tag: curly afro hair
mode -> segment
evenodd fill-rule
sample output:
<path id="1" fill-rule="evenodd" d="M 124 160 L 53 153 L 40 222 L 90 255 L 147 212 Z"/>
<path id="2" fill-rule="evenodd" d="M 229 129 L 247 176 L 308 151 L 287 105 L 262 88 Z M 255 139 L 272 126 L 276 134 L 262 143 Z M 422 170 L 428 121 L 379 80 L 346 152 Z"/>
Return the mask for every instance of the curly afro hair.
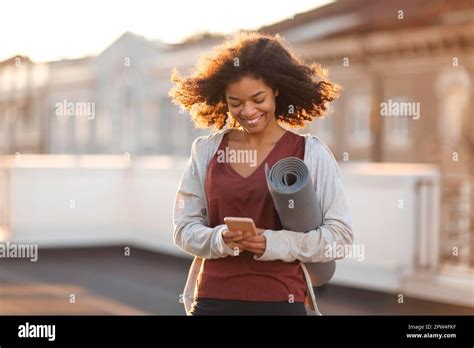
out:
<path id="1" fill-rule="evenodd" d="M 245 77 L 260 79 L 271 88 L 280 92 L 276 100 L 275 115 L 278 121 L 292 127 L 305 127 L 304 121 L 311 121 L 315 118 L 322 117 L 327 108 L 329 103 L 337 98 L 341 89 L 337 84 L 332 83 L 327 80 L 327 70 L 321 68 L 320 64 L 306 64 L 291 51 L 279 35 L 274 36 L 255 32 L 246 33 L 240 32 L 231 39 L 215 47 L 212 53 L 201 58 L 193 76 L 185 78 L 180 77 L 177 71 L 173 70 L 171 80 L 175 85 L 171 90 L 169 94 L 174 103 L 181 106 L 190 113 L 197 128 L 206 128 L 212 126 L 216 129 L 221 129 L 226 125 L 229 114 L 225 98 L 225 88 L 230 83 L 236 82 Z M 229 127 L 233 128 L 241 126 L 232 116 Z"/>

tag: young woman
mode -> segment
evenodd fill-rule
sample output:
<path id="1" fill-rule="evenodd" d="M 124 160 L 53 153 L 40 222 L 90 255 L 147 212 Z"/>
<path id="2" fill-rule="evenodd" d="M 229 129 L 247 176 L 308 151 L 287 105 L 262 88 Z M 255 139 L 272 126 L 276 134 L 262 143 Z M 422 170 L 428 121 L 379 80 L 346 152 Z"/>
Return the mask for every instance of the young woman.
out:
<path id="1" fill-rule="evenodd" d="M 262 314 L 269 315 L 306 315 L 305 303 L 317 311 L 311 281 L 302 262 L 326 262 L 334 259 L 325 253 L 326 248 L 353 243 L 351 219 L 344 194 L 337 164 L 330 150 L 315 136 L 297 134 L 280 126 L 299 127 L 323 115 L 328 103 L 337 98 L 340 88 L 326 79 L 325 71 L 315 64 L 307 65 L 288 49 L 281 37 L 252 33 L 243 33 L 215 48 L 211 55 L 202 59 L 194 76 L 182 78 L 174 71 L 172 79 L 175 85 L 170 94 L 174 102 L 188 110 L 198 127 L 213 127 L 218 130 L 208 136 L 198 137 L 193 143 L 190 157 L 176 195 L 174 217 L 174 240 L 176 245 L 195 257 L 189 273 L 184 295 L 184 301 L 187 314 L 196 315 Z M 305 209 L 322 209 L 323 223 L 320 227 L 307 233 L 298 233 L 283 229 L 267 187 L 264 170 L 265 162 L 270 167 L 280 159 L 295 156 L 304 160 L 310 170 L 320 206 Z M 229 231 L 223 221 L 227 216 L 252 218 L 258 228 L 258 236 L 249 236 L 239 231 Z M 222 160 L 218 150 L 237 153 L 256 154 L 256 161 L 238 161 Z"/>

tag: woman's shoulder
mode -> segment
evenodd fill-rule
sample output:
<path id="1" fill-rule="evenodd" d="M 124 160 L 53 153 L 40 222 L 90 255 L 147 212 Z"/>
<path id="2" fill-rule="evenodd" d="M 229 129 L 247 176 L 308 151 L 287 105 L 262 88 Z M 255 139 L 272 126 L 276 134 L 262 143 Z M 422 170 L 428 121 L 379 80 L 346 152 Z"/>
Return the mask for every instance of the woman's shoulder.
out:
<path id="1" fill-rule="evenodd" d="M 303 138 L 305 142 L 306 147 L 312 152 L 316 151 L 315 150 L 319 151 L 323 150 L 328 149 L 327 145 L 317 136 L 309 133 L 298 133 L 291 131 L 294 134 Z"/>
<path id="2" fill-rule="evenodd" d="M 337 166 L 337 161 L 335 157 L 329 147 L 317 136 L 312 134 L 307 133 L 305 134 L 297 134 L 305 138 L 305 144 L 307 157 L 315 161 L 322 161 L 329 162 Z"/>
<path id="3" fill-rule="evenodd" d="M 196 137 L 193 142 L 193 146 L 195 144 L 201 146 L 205 146 L 211 144 L 216 141 L 220 139 L 227 132 L 231 130 L 229 129 L 226 129 L 222 130 L 216 131 L 209 133 L 209 134 Z"/>
<path id="4" fill-rule="evenodd" d="M 221 141 L 224 134 L 229 131 L 229 129 L 226 129 L 213 132 L 209 134 L 197 137 L 194 140 L 191 147 L 191 155 L 196 159 L 204 159 L 209 157 L 211 153 L 215 152 Z"/>

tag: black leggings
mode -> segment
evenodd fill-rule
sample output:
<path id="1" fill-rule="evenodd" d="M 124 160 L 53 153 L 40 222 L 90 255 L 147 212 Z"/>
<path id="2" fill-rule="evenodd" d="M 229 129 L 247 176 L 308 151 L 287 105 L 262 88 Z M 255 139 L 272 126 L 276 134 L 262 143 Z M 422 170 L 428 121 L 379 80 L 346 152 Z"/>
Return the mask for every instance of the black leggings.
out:
<path id="1" fill-rule="evenodd" d="M 272 315 L 305 316 L 307 315 L 303 301 L 291 303 L 285 301 L 281 302 L 244 301 L 203 298 L 196 298 L 193 303 L 189 314 L 194 316 L 219 315 Z"/>

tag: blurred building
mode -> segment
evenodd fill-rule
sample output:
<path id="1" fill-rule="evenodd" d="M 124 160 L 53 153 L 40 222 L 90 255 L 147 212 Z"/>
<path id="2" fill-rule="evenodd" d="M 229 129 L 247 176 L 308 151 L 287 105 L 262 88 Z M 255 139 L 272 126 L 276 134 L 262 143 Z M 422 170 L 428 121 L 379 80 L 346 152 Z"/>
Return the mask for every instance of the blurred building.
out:
<path id="1" fill-rule="evenodd" d="M 474 75 L 474 3 L 470 0 L 449 1 L 445 0 L 386 1 L 355 0 L 333 3 L 262 28 L 261 32 L 280 33 L 308 61 L 317 61 L 330 70 L 331 78 L 345 88 L 340 98 L 333 106 L 335 116 L 313 122 L 307 129 L 321 137 L 330 147 L 339 161 L 434 163 L 440 167 L 443 179 L 442 206 L 442 221 L 432 221 L 442 226 L 443 263 L 456 265 L 457 269 L 471 272 L 474 267 L 474 119 L 473 115 Z M 199 55 L 219 42 L 221 38 L 206 35 L 194 38 L 176 46 L 149 40 L 131 33 L 126 33 L 96 57 L 36 64 L 25 57 L 14 57 L 0 63 L 0 153 L 111 153 L 188 155 L 191 142 L 197 136 L 208 132 L 195 129 L 188 116 L 170 103 L 167 94 L 171 86 L 169 79 L 173 66 L 185 73 L 191 69 Z M 413 103 L 419 106 L 419 116 L 381 117 L 382 103 Z"/>
<path id="2" fill-rule="evenodd" d="M 74 154 L 93 153 L 112 153 L 119 154 L 127 152 L 134 155 L 161 154 L 187 155 L 193 138 L 206 131 L 197 131 L 188 117 L 169 101 L 168 92 L 171 87 L 170 74 L 172 67 L 178 65 L 185 69 L 191 68 L 200 53 L 212 47 L 211 42 L 192 40 L 184 44 L 170 45 L 148 40 L 140 36 L 127 32 L 97 56 L 70 60 L 64 60 L 39 64 L 32 62 L 26 57 L 17 56 L 0 63 L 0 153 L 43 153 L 47 154 L 70 153 Z"/>
<path id="3" fill-rule="evenodd" d="M 18 151 L 36 153 L 45 151 L 44 144 L 46 131 L 43 122 L 44 118 L 39 116 L 45 115 L 46 109 L 46 105 L 45 100 L 47 96 L 48 70 L 48 64 L 40 64 L 32 62 L 26 57 L 20 56 L 16 56 L 2 62 L 0 62 L 0 153 L 14 153 Z"/>

